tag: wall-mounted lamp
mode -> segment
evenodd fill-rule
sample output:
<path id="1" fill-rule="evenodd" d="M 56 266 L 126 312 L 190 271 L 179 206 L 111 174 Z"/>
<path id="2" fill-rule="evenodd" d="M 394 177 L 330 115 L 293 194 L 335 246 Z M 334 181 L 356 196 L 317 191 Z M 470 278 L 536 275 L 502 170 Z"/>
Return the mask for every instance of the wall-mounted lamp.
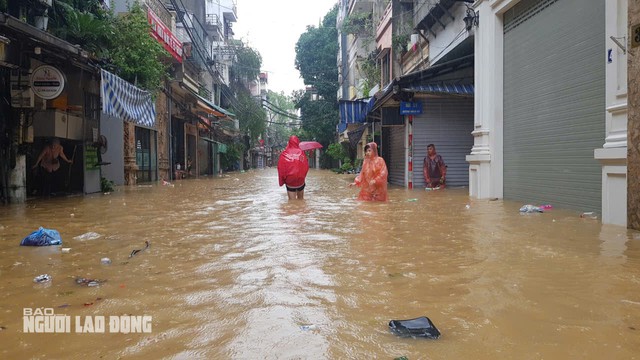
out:
<path id="1" fill-rule="evenodd" d="M 478 28 L 479 22 L 479 13 L 474 11 L 471 7 L 467 6 L 467 10 L 466 15 L 463 19 L 465 23 L 465 27 L 467 31 L 470 31 L 474 26 Z"/>

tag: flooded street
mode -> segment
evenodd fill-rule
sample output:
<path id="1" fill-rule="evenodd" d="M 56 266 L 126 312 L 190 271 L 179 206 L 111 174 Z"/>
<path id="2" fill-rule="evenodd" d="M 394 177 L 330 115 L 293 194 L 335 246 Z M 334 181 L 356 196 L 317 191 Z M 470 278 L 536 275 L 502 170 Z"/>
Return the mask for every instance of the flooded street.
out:
<path id="1" fill-rule="evenodd" d="M 347 186 L 354 176 L 310 170 L 304 201 L 287 201 L 285 190 L 278 187 L 276 169 L 229 174 L 222 178 L 177 181 L 174 186 L 146 185 L 108 194 L 41 200 L 0 208 L 0 340 L 0 358 L 71 359 L 99 358 L 156 359 L 391 359 L 405 355 L 409 359 L 640 359 L 640 234 L 618 227 L 601 225 L 598 220 L 582 219 L 575 212 L 555 209 L 543 214 L 518 214 L 521 203 L 470 199 L 466 188 L 432 192 L 389 187 L 390 203 L 365 203 L 354 200 L 358 190 Z M 23 308 L 53 308 L 57 315 L 89 316 L 151 315 L 151 333 L 79 333 L 23 334 Z M 400 338 L 389 332 L 388 320 L 413 318 L 427 315 L 443 334 L 439 340 Z M 62 253 L 60 247 L 20 247 L 20 240 L 40 226 L 59 230 L 68 253 Z M 108 280 L 98 287 L 82 287 L 73 280 L 77 277 Z M 39 274 L 50 274 L 52 282 L 38 285 L 32 281 Z M 143 248 L 146 239 L 151 247 L 130 258 L 131 250 Z M 111 258 L 112 264 L 100 264 L 103 257 Z"/>

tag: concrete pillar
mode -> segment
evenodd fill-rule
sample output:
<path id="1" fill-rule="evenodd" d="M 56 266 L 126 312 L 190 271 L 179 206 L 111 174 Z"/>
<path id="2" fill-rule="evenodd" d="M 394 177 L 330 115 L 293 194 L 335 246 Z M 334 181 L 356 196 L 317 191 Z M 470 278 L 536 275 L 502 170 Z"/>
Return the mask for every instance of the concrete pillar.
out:
<path id="1" fill-rule="evenodd" d="M 500 3 L 497 9 L 490 1 L 477 1 L 474 5 L 479 14 L 480 26 L 474 28 L 475 34 L 475 66 L 474 77 L 475 85 L 474 108 L 474 129 L 471 134 L 474 138 L 474 143 L 470 154 L 466 156 L 466 160 L 469 164 L 469 195 L 478 198 L 503 198 L 503 192 L 503 67 L 503 23 L 501 6 L 506 7 L 516 2 L 508 1 Z"/>
<path id="2" fill-rule="evenodd" d="M 171 169 L 169 157 L 169 113 L 168 108 L 170 105 L 167 95 L 162 92 L 159 92 L 156 102 L 156 118 L 157 140 L 158 170 L 158 175 L 159 179 L 170 179 L 170 173 Z"/>
<path id="3" fill-rule="evenodd" d="M 627 45 L 632 56 L 627 56 L 628 74 L 628 98 L 627 153 L 627 227 L 636 230 L 640 230 L 640 1 L 629 1 L 628 13 L 629 35 L 630 40 Z"/>
<path id="4" fill-rule="evenodd" d="M 26 184 L 26 155 L 18 155 L 16 158 L 16 165 L 14 169 L 10 170 L 9 179 L 9 198 L 12 203 L 22 203 L 26 202 L 27 195 Z"/>
<path id="5" fill-rule="evenodd" d="M 135 135 L 135 125 L 130 122 L 124 122 L 124 171 L 125 185 L 136 185 L 137 181 L 137 173 L 138 167 L 136 163 L 136 157 L 135 150 L 136 152 Z"/>

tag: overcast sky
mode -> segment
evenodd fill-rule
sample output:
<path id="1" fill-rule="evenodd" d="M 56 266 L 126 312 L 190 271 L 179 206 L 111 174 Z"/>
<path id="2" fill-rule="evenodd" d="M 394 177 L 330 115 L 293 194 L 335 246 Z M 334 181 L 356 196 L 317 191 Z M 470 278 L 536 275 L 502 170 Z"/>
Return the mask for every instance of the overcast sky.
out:
<path id="1" fill-rule="evenodd" d="M 247 44 L 258 51 L 262 57 L 262 70 L 268 72 L 268 89 L 277 92 L 283 91 L 285 95 L 290 95 L 292 91 L 304 88 L 304 83 L 295 67 L 295 45 L 301 34 L 305 32 L 307 25 L 313 25 L 317 27 L 321 20 L 337 2 L 337 0 L 237 0 L 237 22 L 233 24 L 234 38 L 243 40 Z"/>

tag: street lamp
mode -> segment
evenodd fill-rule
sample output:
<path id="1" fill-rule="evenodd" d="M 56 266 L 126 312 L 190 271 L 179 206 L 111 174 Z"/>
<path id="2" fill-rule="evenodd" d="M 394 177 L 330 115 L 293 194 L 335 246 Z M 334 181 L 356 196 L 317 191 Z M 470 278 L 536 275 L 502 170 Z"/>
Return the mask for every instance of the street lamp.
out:
<path id="1" fill-rule="evenodd" d="M 474 26 L 478 28 L 479 22 L 479 15 L 476 11 L 475 13 L 472 8 L 467 5 L 467 9 L 466 16 L 462 19 L 465 23 L 465 27 L 467 31 L 470 31 Z"/>

